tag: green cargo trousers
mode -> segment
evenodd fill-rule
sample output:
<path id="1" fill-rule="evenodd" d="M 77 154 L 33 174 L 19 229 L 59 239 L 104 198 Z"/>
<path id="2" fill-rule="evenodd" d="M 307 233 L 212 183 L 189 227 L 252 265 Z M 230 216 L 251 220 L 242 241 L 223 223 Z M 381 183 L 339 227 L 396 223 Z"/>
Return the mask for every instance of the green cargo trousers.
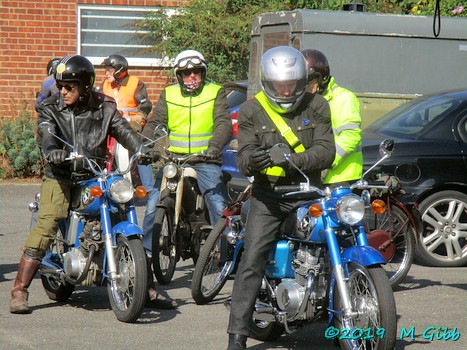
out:
<path id="1" fill-rule="evenodd" d="M 72 185 L 65 183 L 44 176 L 41 188 L 41 192 L 39 210 L 36 226 L 31 230 L 25 244 L 25 248 L 30 248 L 44 252 L 49 249 L 50 246 L 55 238 L 59 225 L 59 221 L 67 217 L 70 202 Z"/>

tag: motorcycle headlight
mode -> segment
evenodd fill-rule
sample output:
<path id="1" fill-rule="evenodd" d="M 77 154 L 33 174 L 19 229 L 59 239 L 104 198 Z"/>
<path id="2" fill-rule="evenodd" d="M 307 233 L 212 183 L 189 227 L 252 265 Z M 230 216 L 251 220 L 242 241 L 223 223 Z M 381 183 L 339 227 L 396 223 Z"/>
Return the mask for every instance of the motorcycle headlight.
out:
<path id="1" fill-rule="evenodd" d="M 177 166 L 174 164 L 169 164 L 165 166 L 164 166 L 163 170 L 163 174 L 166 178 L 170 179 L 175 177 L 177 174 Z"/>
<path id="2" fill-rule="evenodd" d="M 336 208 L 337 215 L 340 221 L 350 225 L 353 225 L 359 222 L 363 219 L 365 211 L 365 205 L 364 201 L 361 197 L 355 196 L 346 196 L 338 201 Z"/>
<path id="3" fill-rule="evenodd" d="M 124 178 L 119 179 L 114 181 L 111 185 L 109 191 L 111 197 L 115 202 L 120 203 L 125 203 L 129 201 L 133 198 L 134 191 L 133 187 L 131 183 L 128 179 Z"/>

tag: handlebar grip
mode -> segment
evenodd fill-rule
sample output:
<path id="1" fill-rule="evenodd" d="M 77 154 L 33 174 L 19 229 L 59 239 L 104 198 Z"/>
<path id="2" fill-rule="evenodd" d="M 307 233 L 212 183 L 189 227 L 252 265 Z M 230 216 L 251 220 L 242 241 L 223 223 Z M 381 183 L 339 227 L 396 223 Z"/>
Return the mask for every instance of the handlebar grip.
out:
<path id="1" fill-rule="evenodd" d="M 281 186 L 276 186 L 274 187 L 274 191 L 278 193 L 283 193 L 290 192 L 299 191 L 301 190 L 301 186 L 299 185 L 279 185 Z"/>

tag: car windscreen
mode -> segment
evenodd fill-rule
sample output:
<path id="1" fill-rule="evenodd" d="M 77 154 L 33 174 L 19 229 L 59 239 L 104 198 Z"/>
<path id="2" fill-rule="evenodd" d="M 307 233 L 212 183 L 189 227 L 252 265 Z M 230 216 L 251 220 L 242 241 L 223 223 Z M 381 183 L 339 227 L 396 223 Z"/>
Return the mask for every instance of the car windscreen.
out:
<path id="1" fill-rule="evenodd" d="M 394 137 L 406 138 L 410 138 L 414 139 L 418 138 L 426 132 L 434 127 L 448 115 L 459 107 L 461 101 L 445 95 L 433 96 L 427 98 L 418 98 L 400 106 L 382 117 L 366 128 L 365 131 Z"/>

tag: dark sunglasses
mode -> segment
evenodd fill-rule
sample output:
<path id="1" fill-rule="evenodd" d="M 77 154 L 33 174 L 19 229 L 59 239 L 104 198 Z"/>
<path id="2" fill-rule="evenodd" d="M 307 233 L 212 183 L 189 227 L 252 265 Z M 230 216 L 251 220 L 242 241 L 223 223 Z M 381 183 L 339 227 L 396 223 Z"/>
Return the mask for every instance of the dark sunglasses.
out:
<path id="1" fill-rule="evenodd" d="M 200 74 L 202 70 L 203 69 L 197 68 L 193 68 L 195 69 L 190 69 L 181 71 L 181 72 L 184 76 L 188 76 L 192 74 L 192 73 L 196 74 Z"/>
<path id="2" fill-rule="evenodd" d="M 59 90 L 60 91 L 63 89 L 61 88 L 65 88 L 66 91 L 70 92 L 74 90 L 76 86 L 72 86 L 68 84 L 67 85 L 63 85 L 58 83 L 56 83 L 56 86 Z"/>

